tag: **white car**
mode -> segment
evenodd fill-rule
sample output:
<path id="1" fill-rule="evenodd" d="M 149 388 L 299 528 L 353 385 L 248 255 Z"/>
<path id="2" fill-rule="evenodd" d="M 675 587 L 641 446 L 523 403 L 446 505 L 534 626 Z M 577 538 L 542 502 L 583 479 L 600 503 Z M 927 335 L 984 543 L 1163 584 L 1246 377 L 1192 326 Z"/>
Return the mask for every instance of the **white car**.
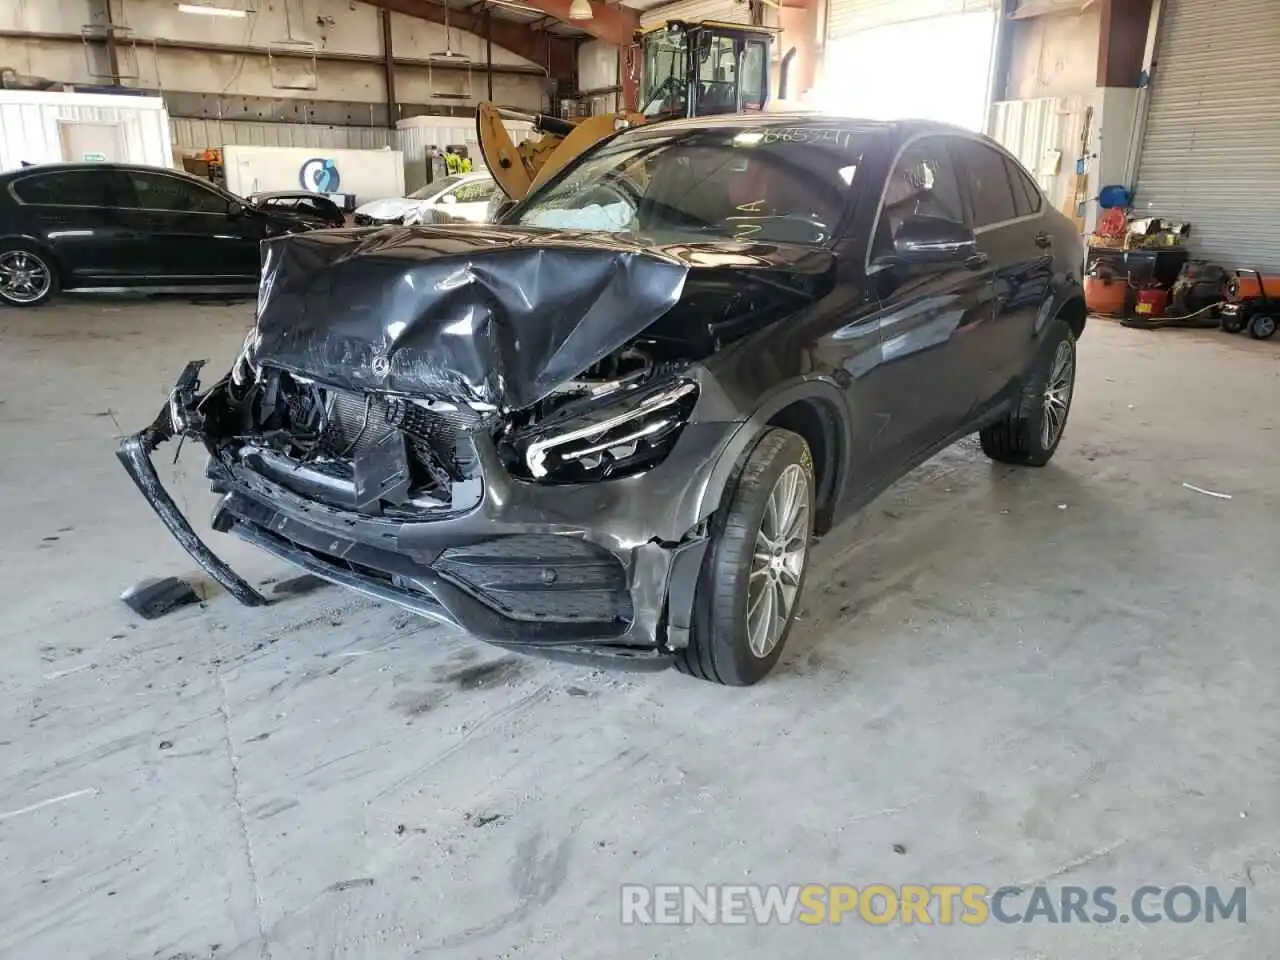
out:
<path id="1" fill-rule="evenodd" d="M 405 215 L 403 223 L 407 225 L 416 224 L 446 223 L 459 220 L 480 223 L 488 222 L 493 198 L 501 194 L 501 190 L 490 176 L 484 173 L 463 174 L 457 184 L 419 202 L 414 210 Z"/>
<path id="2" fill-rule="evenodd" d="M 402 198 L 388 198 L 363 204 L 354 212 L 355 225 L 394 224 L 432 222 L 435 209 L 448 215 L 447 219 L 459 219 L 478 222 L 485 222 L 489 201 L 497 187 L 488 173 L 470 173 L 450 176 L 434 182 Z"/>

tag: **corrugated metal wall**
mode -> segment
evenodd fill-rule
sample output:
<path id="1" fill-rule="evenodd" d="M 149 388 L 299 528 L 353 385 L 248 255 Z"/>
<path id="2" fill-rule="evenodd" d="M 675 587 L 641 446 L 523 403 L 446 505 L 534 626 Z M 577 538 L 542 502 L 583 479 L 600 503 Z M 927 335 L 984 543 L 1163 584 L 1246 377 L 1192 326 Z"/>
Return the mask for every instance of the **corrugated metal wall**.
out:
<path id="1" fill-rule="evenodd" d="M 23 163 L 46 163 L 74 159 L 63 156 L 59 121 L 117 124 L 121 127 L 124 161 L 166 167 L 173 166 L 166 109 L 160 99 L 128 96 L 17 91 L 0 91 L 0 171 L 16 168 Z"/>
<path id="2" fill-rule="evenodd" d="M 1074 192 L 1074 158 L 1078 152 L 1079 132 L 1088 104 L 1084 97 L 1059 98 L 1055 97 L 992 103 L 987 133 L 1013 153 L 1035 178 L 1056 209 L 1061 209 L 1068 196 Z"/>
<path id="3" fill-rule="evenodd" d="M 396 146 L 395 131 L 374 127 L 354 127 L 242 121 L 223 121 L 207 119 L 173 118 L 170 122 L 174 147 L 183 150 L 201 150 L 212 147 L 217 148 L 230 144 L 341 149 L 377 149 Z"/>
<path id="4" fill-rule="evenodd" d="M 1197 255 L 1231 266 L 1280 270 L 1280 19 L 1277 0 L 1165 0 L 1150 106 L 1136 182 L 1136 201 L 1142 212 L 1192 224 L 1192 247 Z"/>
<path id="5" fill-rule="evenodd" d="M 836 39 L 887 25 L 932 17 L 995 9 L 996 0 L 831 0 L 827 24 L 827 34 L 830 39 Z M 909 51 L 903 54 L 909 60 Z M 903 67 L 910 67 L 909 61 Z"/>

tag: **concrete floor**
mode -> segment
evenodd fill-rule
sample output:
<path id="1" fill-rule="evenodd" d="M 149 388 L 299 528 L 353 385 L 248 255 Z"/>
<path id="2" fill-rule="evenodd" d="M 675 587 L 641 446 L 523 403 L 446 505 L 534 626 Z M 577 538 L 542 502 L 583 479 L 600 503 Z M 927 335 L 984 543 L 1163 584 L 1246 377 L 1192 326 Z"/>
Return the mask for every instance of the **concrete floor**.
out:
<path id="1" fill-rule="evenodd" d="M 1040 472 L 992 467 L 969 441 L 929 462 L 818 546 L 802 617 L 776 675 L 753 690 L 725 690 L 675 674 L 619 674 L 510 657 L 456 633 L 329 587 L 251 611 L 211 588 L 208 602 L 148 623 L 132 616 L 117 595 L 143 576 L 199 574 L 130 485 L 112 455 L 117 435 L 151 420 L 185 359 L 206 356 L 220 372 L 240 344 L 252 307 L 68 299 L 40 312 L 0 312 L 0 656 L 0 956 L 22 958 L 388 957 L 533 958 L 913 957 L 1273 957 L 1280 932 L 1280 603 L 1274 581 L 1280 568 L 1280 346 L 1212 332 L 1137 332 L 1094 321 L 1082 344 L 1077 403 L 1058 460 Z M 1247 886 L 1248 923 L 1199 924 L 768 927 L 621 927 L 620 883 L 1034 883 L 1062 884 Z M 196 449 L 164 472 L 202 530 L 211 504 Z M 275 561 L 213 534 L 214 547 L 256 581 L 293 576 Z M 1232 495 L 1227 501 L 1186 489 L 1183 482 Z"/>

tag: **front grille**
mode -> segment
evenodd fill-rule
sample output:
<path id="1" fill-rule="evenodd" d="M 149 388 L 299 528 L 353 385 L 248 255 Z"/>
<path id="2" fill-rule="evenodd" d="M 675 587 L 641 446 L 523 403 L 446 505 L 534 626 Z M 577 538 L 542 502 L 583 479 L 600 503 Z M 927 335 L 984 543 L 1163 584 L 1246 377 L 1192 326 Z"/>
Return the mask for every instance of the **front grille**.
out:
<path id="1" fill-rule="evenodd" d="M 633 612 L 625 572 L 619 560 L 603 548 L 578 538 L 549 535 L 515 535 L 445 550 L 432 566 L 440 575 L 508 618 L 521 621 L 616 624 L 632 622 Z"/>

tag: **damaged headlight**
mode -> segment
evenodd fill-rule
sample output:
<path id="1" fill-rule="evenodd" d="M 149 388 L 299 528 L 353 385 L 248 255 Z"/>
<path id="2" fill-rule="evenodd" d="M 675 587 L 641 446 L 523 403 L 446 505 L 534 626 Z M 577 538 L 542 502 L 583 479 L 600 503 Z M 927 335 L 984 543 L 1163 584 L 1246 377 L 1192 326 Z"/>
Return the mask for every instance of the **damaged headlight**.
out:
<path id="1" fill-rule="evenodd" d="M 676 381 L 652 390 L 629 394 L 624 399 L 613 397 L 567 417 L 557 417 L 555 425 L 546 422 L 510 441 L 518 462 L 512 465 L 535 480 L 552 483 L 577 483 L 632 475 L 654 467 L 670 452 L 695 405 L 699 388 L 692 381 Z"/>

